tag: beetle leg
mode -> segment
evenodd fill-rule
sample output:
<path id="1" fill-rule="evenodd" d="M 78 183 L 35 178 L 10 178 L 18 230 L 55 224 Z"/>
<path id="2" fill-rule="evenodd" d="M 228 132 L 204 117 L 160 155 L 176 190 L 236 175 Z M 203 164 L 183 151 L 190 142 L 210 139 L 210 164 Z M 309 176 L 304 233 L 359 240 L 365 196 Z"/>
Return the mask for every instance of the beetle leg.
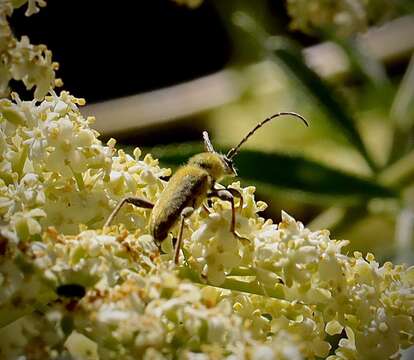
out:
<path id="1" fill-rule="evenodd" d="M 215 189 L 209 193 L 208 196 L 211 197 L 217 197 L 225 201 L 229 201 L 231 205 L 232 216 L 231 221 L 230 228 L 230 232 L 244 244 L 249 244 L 250 240 L 242 236 L 237 232 L 235 228 L 236 222 L 236 210 L 234 201 L 234 197 L 231 193 L 231 192 L 226 189 L 227 190 L 219 190 Z"/>
<path id="2" fill-rule="evenodd" d="M 182 210 L 181 215 L 181 219 L 178 237 L 175 246 L 174 256 L 174 260 L 175 264 L 179 264 L 179 256 L 182 244 L 183 234 L 185 222 L 185 219 L 191 216 L 191 215 L 194 211 L 194 207 L 186 207 Z"/>
<path id="3" fill-rule="evenodd" d="M 203 202 L 202 205 L 203 209 L 209 214 L 213 213 L 212 212 L 211 208 L 212 206 L 212 202 L 210 198 L 207 198 L 206 202 Z"/>
<path id="4" fill-rule="evenodd" d="M 110 215 L 104 225 L 104 227 L 110 226 L 111 223 L 124 204 L 127 203 L 132 204 L 138 207 L 149 209 L 151 209 L 155 206 L 152 203 L 144 199 L 137 197 L 125 197 L 119 202 Z"/>
<path id="5" fill-rule="evenodd" d="M 211 214 L 212 213 L 208 206 L 203 202 L 202 205 L 203 209 L 209 214 Z"/>
<path id="6" fill-rule="evenodd" d="M 243 203 L 244 205 L 242 193 L 238 190 L 234 188 L 228 187 L 227 188 L 221 187 L 216 187 L 217 183 L 214 183 L 212 186 L 212 193 L 216 193 L 221 190 L 226 190 L 232 194 L 234 198 L 239 198 L 239 204 L 238 209 L 239 207 L 241 213 L 243 206 Z"/>
<path id="7" fill-rule="evenodd" d="M 239 204 L 238 208 L 240 212 L 242 211 L 244 202 L 243 203 L 243 198 L 242 193 L 238 190 L 233 188 L 227 187 L 226 190 L 230 192 L 233 196 L 235 198 L 239 198 Z"/>

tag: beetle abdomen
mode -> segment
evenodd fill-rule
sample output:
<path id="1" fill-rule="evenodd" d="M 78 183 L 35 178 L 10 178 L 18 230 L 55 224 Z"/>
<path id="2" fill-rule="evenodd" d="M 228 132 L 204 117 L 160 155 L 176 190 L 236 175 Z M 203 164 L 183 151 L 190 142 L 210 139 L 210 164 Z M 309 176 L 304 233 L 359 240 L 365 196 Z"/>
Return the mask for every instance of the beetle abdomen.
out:
<path id="1" fill-rule="evenodd" d="M 207 172 L 199 167 L 187 165 L 179 169 L 172 177 L 164 190 L 155 204 L 151 213 L 150 224 L 150 230 L 155 240 L 160 241 L 164 240 L 167 236 L 170 230 L 177 222 L 183 209 L 190 206 L 196 208 L 201 205 L 211 187 L 212 182 L 211 178 Z"/>

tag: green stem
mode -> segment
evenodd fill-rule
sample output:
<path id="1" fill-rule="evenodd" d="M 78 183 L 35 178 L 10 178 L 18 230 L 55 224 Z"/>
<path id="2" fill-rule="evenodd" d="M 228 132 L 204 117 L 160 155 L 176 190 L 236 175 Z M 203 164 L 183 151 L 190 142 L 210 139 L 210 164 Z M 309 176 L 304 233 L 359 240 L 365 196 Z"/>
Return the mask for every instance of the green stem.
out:
<path id="1" fill-rule="evenodd" d="M 228 278 L 220 285 L 215 285 L 205 280 L 201 279 L 198 273 L 185 266 L 183 266 L 178 268 L 178 274 L 181 278 L 190 280 L 195 283 L 203 285 L 207 285 L 223 289 L 226 289 L 239 292 L 243 292 L 258 295 L 269 297 L 277 299 L 284 299 L 284 294 L 283 285 L 278 284 L 273 288 L 267 287 L 269 286 L 260 285 L 255 281 L 251 282 L 243 281 L 235 279 Z"/>
<path id="2" fill-rule="evenodd" d="M 78 186 L 79 191 L 81 191 L 85 189 L 85 186 L 82 175 L 83 174 L 75 172 L 71 166 L 69 165 L 68 165 L 72 172 L 74 176 L 76 182 Z"/>
<path id="3" fill-rule="evenodd" d="M 238 268 L 232 269 L 228 276 L 256 276 L 257 274 L 255 270 L 250 268 L 240 267 Z"/>

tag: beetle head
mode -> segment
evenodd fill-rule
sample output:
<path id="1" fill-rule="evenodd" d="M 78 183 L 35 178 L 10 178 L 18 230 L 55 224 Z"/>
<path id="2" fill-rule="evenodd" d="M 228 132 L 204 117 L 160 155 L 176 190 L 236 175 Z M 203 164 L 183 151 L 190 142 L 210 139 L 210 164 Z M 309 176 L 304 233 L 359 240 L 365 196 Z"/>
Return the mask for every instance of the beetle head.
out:
<path id="1" fill-rule="evenodd" d="M 234 168 L 234 163 L 232 159 L 229 158 L 225 155 L 221 155 L 222 160 L 225 166 L 226 175 L 229 176 L 237 176 L 237 171 L 235 167 Z"/>
<path id="2" fill-rule="evenodd" d="M 229 176 L 236 176 L 237 174 L 236 170 L 233 163 L 232 159 L 224 155 L 217 153 L 214 149 L 212 144 L 206 131 L 204 131 L 203 134 L 204 144 L 205 148 L 205 152 L 198 154 L 194 156 L 189 160 L 189 164 L 197 166 L 207 171 L 212 178 L 217 181 L 224 177 Z"/>

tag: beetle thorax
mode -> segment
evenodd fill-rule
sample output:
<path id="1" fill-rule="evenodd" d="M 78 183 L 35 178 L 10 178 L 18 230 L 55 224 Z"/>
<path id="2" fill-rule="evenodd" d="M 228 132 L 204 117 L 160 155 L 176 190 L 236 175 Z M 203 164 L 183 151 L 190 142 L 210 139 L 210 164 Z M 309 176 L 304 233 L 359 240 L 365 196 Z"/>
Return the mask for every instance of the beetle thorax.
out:
<path id="1" fill-rule="evenodd" d="M 212 177 L 215 182 L 221 179 L 226 176 L 235 176 L 235 173 L 229 167 L 224 160 L 223 155 L 217 153 L 209 152 L 204 152 L 206 153 L 201 153 L 194 156 L 190 158 L 188 164 L 199 167 L 206 171 Z"/>

